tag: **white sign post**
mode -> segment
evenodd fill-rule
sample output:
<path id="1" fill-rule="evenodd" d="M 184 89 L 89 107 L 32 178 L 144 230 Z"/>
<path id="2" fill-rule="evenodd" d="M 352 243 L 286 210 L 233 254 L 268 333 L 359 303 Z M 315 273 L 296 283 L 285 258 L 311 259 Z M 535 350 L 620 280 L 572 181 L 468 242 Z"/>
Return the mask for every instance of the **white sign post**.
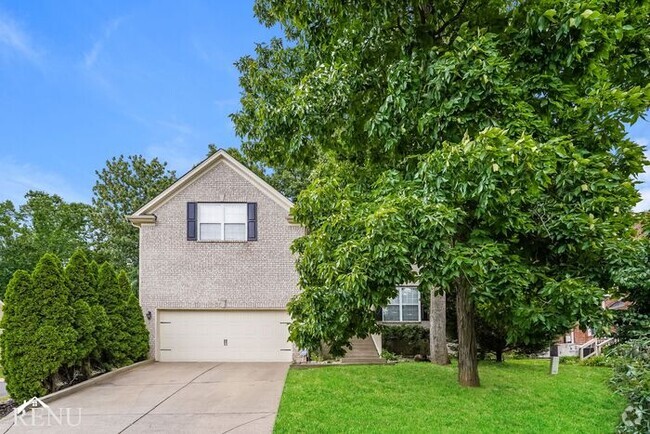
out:
<path id="1" fill-rule="evenodd" d="M 550 349 L 550 360 L 551 358 L 550 373 L 551 375 L 555 375 L 558 373 L 559 365 L 559 355 L 558 346 L 556 345 L 552 345 Z"/>

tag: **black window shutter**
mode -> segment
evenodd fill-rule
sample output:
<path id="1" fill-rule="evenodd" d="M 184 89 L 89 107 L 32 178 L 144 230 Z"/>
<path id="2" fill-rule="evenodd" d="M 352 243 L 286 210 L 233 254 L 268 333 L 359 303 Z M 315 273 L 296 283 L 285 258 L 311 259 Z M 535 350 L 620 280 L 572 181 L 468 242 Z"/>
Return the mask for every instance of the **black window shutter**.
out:
<path id="1" fill-rule="evenodd" d="M 258 234 L 257 223 L 257 203 L 247 203 L 247 214 L 248 218 L 247 231 L 247 241 L 257 241 Z"/>
<path id="2" fill-rule="evenodd" d="M 187 202 L 187 241 L 197 241 L 197 202 Z"/>
<path id="3" fill-rule="evenodd" d="M 383 308 L 377 308 L 375 311 L 375 319 L 378 321 L 382 321 L 383 319 Z"/>

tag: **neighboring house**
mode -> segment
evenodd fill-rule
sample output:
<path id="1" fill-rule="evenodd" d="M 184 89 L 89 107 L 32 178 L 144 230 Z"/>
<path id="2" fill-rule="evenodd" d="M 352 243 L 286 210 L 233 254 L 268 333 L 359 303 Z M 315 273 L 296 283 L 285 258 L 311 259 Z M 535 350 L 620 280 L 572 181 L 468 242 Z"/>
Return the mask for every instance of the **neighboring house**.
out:
<path id="1" fill-rule="evenodd" d="M 596 336 L 591 328 L 582 331 L 579 326 L 577 326 L 563 336 L 559 337 L 555 344 L 557 345 L 560 356 L 576 356 L 584 358 L 599 354 L 603 347 L 607 346 L 615 341 L 609 336 Z M 603 301 L 602 306 L 604 309 L 615 310 L 627 310 L 631 303 L 621 300 L 609 298 Z"/>
<path id="2" fill-rule="evenodd" d="M 151 357 L 160 361 L 290 361 L 297 358 L 297 351 L 288 340 L 288 326 L 290 319 L 286 309 L 287 302 L 299 292 L 295 258 L 290 249 L 293 240 L 304 234 L 304 229 L 290 220 L 289 213 L 292 203 L 247 168 L 220 149 L 194 168 L 128 218 L 140 230 L 139 297 L 151 338 Z"/>

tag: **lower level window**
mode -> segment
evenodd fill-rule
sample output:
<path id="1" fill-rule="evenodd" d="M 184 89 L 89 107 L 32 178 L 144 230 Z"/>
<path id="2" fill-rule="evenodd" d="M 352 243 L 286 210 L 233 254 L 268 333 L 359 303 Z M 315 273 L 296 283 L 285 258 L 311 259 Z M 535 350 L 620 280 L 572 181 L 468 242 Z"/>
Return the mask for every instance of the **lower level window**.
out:
<path id="1" fill-rule="evenodd" d="M 413 287 L 399 287 L 397 296 L 383 309 L 382 320 L 388 322 L 417 322 L 421 320 L 420 315 L 420 295 L 418 290 Z"/>

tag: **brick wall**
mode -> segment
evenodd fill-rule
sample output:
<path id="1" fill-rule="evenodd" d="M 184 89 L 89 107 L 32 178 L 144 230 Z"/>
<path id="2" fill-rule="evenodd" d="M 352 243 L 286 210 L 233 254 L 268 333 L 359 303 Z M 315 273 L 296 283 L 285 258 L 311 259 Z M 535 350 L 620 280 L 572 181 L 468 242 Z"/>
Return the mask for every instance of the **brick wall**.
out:
<path id="1" fill-rule="evenodd" d="M 290 251 L 292 241 L 303 234 L 303 228 L 287 221 L 287 211 L 259 190 L 226 163 L 221 161 L 153 212 L 157 217 L 156 224 L 145 224 L 140 227 L 140 302 L 144 312 L 152 312 L 153 318 L 147 321 L 151 338 L 151 355 L 155 355 L 156 309 L 194 308 L 261 309 L 284 309 L 290 298 L 298 292 L 295 258 Z M 186 240 L 186 202 L 257 202 L 258 232 L 258 241 L 248 242 L 199 242 Z"/>

